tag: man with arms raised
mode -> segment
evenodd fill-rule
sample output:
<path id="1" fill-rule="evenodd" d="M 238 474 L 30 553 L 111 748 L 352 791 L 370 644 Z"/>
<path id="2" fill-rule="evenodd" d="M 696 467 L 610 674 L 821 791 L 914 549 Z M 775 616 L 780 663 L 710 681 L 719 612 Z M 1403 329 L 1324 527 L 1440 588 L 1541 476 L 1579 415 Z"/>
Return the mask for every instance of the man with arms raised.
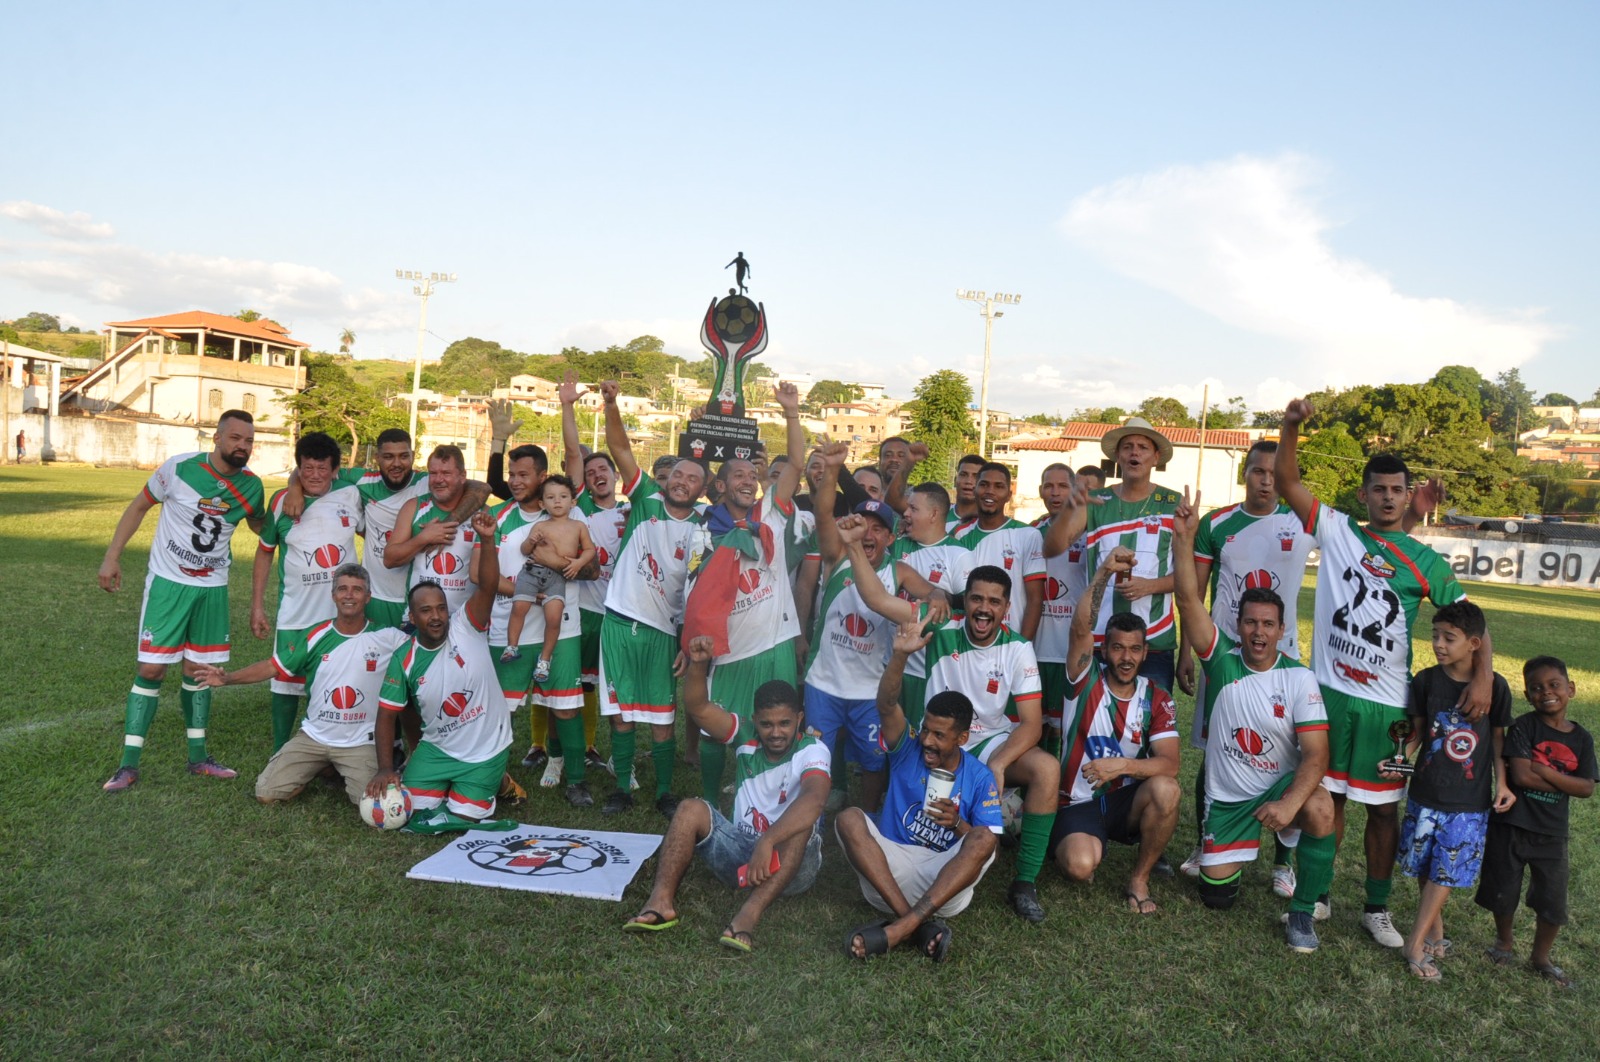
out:
<path id="1" fill-rule="evenodd" d="M 1424 597 L 1441 606 L 1466 596 L 1446 562 L 1431 549 L 1403 531 L 1413 485 L 1406 464 L 1392 455 L 1376 454 L 1365 464 L 1359 497 L 1367 511 L 1368 523 L 1323 507 L 1301 482 L 1297 458 L 1299 428 L 1314 413 L 1309 403 L 1297 398 L 1286 408 L 1275 466 L 1276 486 L 1309 534 L 1315 535 L 1322 551 L 1315 596 L 1313 670 L 1323 691 L 1330 729 L 1330 767 L 1324 784 L 1333 795 L 1336 832 L 1342 839 L 1346 800 L 1365 805 L 1366 902 L 1361 924 L 1380 945 L 1398 948 L 1404 943 L 1387 910 L 1399 833 L 1397 810 L 1406 782 L 1380 777 L 1377 763 L 1394 755 L 1388 727 L 1404 718 L 1409 692 L 1412 626 Z M 1474 678 L 1462 693 L 1462 712 L 1473 722 L 1489 709 L 1493 682 L 1492 647 L 1487 633 L 1474 657 Z"/>
<path id="2" fill-rule="evenodd" d="M 361 525 L 362 502 L 358 486 L 340 481 L 338 475 L 341 453 L 338 444 L 326 433 L 312 432 L 295 442 L 296 474 L 304 502 L 296 517 L 284 512 L 287 489 L 276 492 L 270 502 L 252 572 L 251 630 L 261 640 L 275 632 L 275 656 L 288 656 L 295 645 L 303 645 L 309 631 L 335 617 L 335 598 L 329 593 L 334 571 L 355 559 L 355 539 Z M 307 681 L 287 669 L 282 675 L 270 674 L 272 735 L 275 752 L 290 739 Z M 275 624 L 267 618 L 263 602 L 275 558 L 281 588 Z"/>
<path id="3" fill-rule="evenodd" d="M 861 925 L 848 933 L 843 944 L 848 957 L 862 959 L 881 954 L 908 940 L 935 962 L 945 959 L 952 939 L 950 927 L 942 921 L 967 909 L 976 885 L 994 859 L 1002 826 L 998 789 L 991 771 L 966 749 L 973 709 L 966 696 L 950 690 L 929 699 L 920 733 L 911 730 L 897 697 L 906 657 L 928 645 L 929 637 L 913 622 L 896 629 L 892 653 L 879 685 L 880 740 L 889 757 L 889 787 L 882 807 L 875 818 L 859 808 L 847 808 L 837 816 L 835 828 L 844 853 L 858 875 L 865 900 L 894 919 Z M 929 794 L 930 772 L 943 772 L 935 794 Z"/>
<path id="4" fill-rule="evenodd" d="M 212 690 L 193 678 L 198 665 L 225 663 L 229 657 L 229 614 L 227 590 L 233 530 L 244 519 L 258 535 L 264 526 L 263 487 L 246 466 L 254 445 L 253 419 L 249 413 L 230 409 L 218 418 L 212 452 L 180 454 L 164 462 L 122 514 L 97 575 L 100 588 L 113 593 L 122 587 L 121 554 L 151 506 L 162 505 L 150 555 L 139 628 L 138 669 L 126 706 L 125 734 L 121 765 L 103 787 L 108 792 L 123 791 L 137 783 L 139 761 L 168 665 L 182 660 L 184 675 L 181 703 L 185 719 L 190 774 L 227 779 L 238 773 L 216 762 L 206 751 L 206 733 Z"/>
<path id="5" fill-rule="evenodd" d="M 462 527 L 456 512 L 469 495 L 463 451 L 451 444 L 435 448 L 427 461 L 429 496 L 407 501 L 401 506 L 382 561 L 390 569 L 409 569 L 409 587 L 430 580 L 444 591 L 450 610 L 458 610 L 472 593 L 471 556 L 477 540 L 472 525 Z"/>
<path id="6" fill-rule="evenodd" d="M 1256 860 L 1262 826 L 1298 846 L 1301 871 L 1286 916 L 1286 939 L 1293 950 L 1308 954 L 1319 947 L 1313 918 L 1317 900 L 1331 882 L 1336 844 L 1333 835 L 1333 802 L 1321 784 L 1328 762 L 1327 724 L 1322 695 L 1310 670 L 1280 650 L 1285 606 L 1274 589 L 1250 586 L 1237 595 L 1234 613 L 1236 637 L 1228 635 L 1204 608 L 1195 550 L 1199 495 L 1191 506 L 1187 492 L 1174 517 L 1176 596 L 1186 642 L 1197 650 L 1205 675 L 1206 718 L 1210 721 L 1199 877 L 1199 894 L 1207 907 L 1226 910 L 1234 905 L 1245 865 Z"/>
<path id="7" fill-rule="evenodd" d="M 462 607 L 452 612 L 442 588 L 433 581 L 418 582 L 409 589 L 408 608 L 417 633 L 392 655 L 382 688 L 375 737 L 378 769 L 365 789 L 368 796 L 380 796 L 389 785 L 403 782 L 393 763 L 396 717 L 409 704 L 415 704 L 423 721 L 422 739 L 405 764 L 403 783 L 411 792 L 415 810 L 405 829 L 426 832 L 502 826 L 489 822 L 505 770 L 511 737 L 510 717 L 490 652 L 488 633 L 500 575 L 498 550 L 484 549 L 479 564 L 480 581 Z M 486 511 L 479 510 L 470 523 L 475 538 L 494 541 L 495 522 Z"/>
<path id="8" fill-rule="evenodd" d="M 1110 840 L 1140 847 L 1124 893 L 1130 909 L 1144 916 L 1159 910 L 1149 894 L 1149 877 L 1177 825 L 1179 798 L 1179 744 L 1171 695 L 1140 673 L 1147 650 L 1144 623 L 1137 615 L 1123 611 L 1108 619 L 1098 661 L 1094 643 L 1093 618 L 1098 615 L 1112 577 L 1132 571 L 1137 559 L 1132 550 L 1120 546 L 1110 550 L 1075 609 L 1068 657 L 1069 704 L 1064 716 L 1061 778 L 1065 795 L 1049 842 L 1056 862 L 1071 881 L 1090 882 Z"/>
<path id="9" fill-rule="evenodd" d="M 751 887 L 743 905 L 725 927 L 719 942 L 733 951 L 750 952 L 757 921 L 778 896 L 801 894 L 812 886 L 822 863 L 820 818 L 829 788 L 829 757 L 826 747 L 804 731 L 799 697 L 791 683 L 776 679 L 758 686 L 748 709 L 736 713 L 709 699 L 706 668 L 714 653 L 711 636 L 697 636 L 685 649 L 690 662 L 684 686 L 685 709 L 692 724 L 726 745 L 738 744 L 733 821 L 723 817 L 713 800 L 689 799 L 680 804 L 664 841 L 653 887 L 642 911 L 622 927 L 626 932 L 654 932 L 677 925 L 676 891 L 694 855 L 699 854 L 719 879 L 730 887 Z"/>
<path id="10" fill-rule="evenodd" d="M 329 595 L 335 606 L 334 619 L 313 626 L 305 635 L 277 648 L 273 656 L 234 672 L 203 665 L 197 676 L 209 686 L 254 684 L 271 678 L 296 678 L 309 686 L 309 708 L 299 730 L 273 754 L 256 781 L 256 799 L 267 804 L 292 800 L 320 773 L 331 765 L 342 778 L 348 798 L 358 804 L 377 767 L 374 736 L 381 689 L 394 651 L 409 640 L 398 628 L 380 626 L 367 618 L 365 611 L 371 596 L 368 574 L 362 566 L 346 562 L 333 573 Z"/>

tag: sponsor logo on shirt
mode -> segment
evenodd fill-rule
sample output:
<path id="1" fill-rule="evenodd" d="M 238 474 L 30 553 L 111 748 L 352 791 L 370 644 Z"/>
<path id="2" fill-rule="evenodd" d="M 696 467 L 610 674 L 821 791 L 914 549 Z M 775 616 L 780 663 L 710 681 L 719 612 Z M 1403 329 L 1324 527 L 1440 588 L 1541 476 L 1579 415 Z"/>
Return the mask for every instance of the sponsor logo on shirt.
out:
<path id="1" fill-rule="evenodd" d="M 1334 669 L 1346 679 L 1363 686 L 1369 685 L 1379 677 L 1376 673 L 1348 664 L 1341 660 L 1334 660 Z"/>
<path id="2" fill-rule="evenodd" d="M 437 574 L 446 576 L 458 573 L 464 567 L 461 561 L 454 553 L 442 552 L 434 555 L 428 560 L 428 568 Z"/>
<path id="3" fill-rule="evenodd" d="M 329 691 L 327 698 L 331 706 L 341 711 L 349 711 L 358 707 L 365 699 L 364 693 L 355 687 L 349 686 L 339 686 Z"/>
<path id="4" fill-rule="evenodd" d="M 469 694 L 460 690 L 446 696 L 441 703 L 441 709 L 445 715 L 455 718 L 460 717 L 467 708 L 470 702 Z"/>
<path id="5" fill-rule="evenodd" d="M 1394 579 L 1397 573 L 1395 567 L 1383 557 L 1369 551 L 1364 554 L 1359 564 L 1368 572 L 1383 579 Z"/>
<path id="6" fill-rule="evenodd" d="M 302 551 L 304 562 L 307 566 L 315 566 L 322 569 L 332 569 L 337 567 L 347 559 L 347 551 L 342 546 L 335 544 L 325 544 L 309 552 Z"/>
<path id="7" fill-rule="evenodd" d="M 1261 771 L 1276 772 L 1279 768 L 1279 761 L 1271 757 L 1276 744 L 1267 736 L 1249 727 L 1240 727 L 1232 731 L 1232 745 L 1225 746 L 1225 751 L 1230 758 L 1244 765 Z"/>
<path id="8" fill-rule="evenodd" d="M 1237 588 L 1240 592 L 1250 589 L 1262 589 L 1275 591 L 1281 582 L 1277 574 L 1265 569 L 1257 569 L 1246 573 L 1235 576 Z"/>
<path id="9" fill-rule="evenodd" d="M 1293 550 L 1296 538 L 1296 531 L 1292 528 L 1285 528 L 1278 531 L 1277 535 L 1280 545 L 1280 551 L 1285 552 L 1292 552 Z"/>

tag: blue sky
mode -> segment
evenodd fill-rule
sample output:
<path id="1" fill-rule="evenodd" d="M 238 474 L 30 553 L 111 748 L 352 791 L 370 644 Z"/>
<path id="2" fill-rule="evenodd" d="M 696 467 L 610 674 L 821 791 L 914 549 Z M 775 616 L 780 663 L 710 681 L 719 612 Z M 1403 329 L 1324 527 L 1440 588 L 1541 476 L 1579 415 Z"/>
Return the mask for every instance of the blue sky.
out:
<path id="1" fill-rule="evenodd" d="M 956 288 L 1023 293 L 995 328 L 992 405 L 1022 413 L 1135 402 L 1148 394 L 1242 396 L 1260 408 L 1321 385 L 1424 379 L 1444 363 L 1520 369 L 1531 387 L 1588 396 L 1599 384 L 1593 250 L 1600 243 L 1594 195 L 1600 9 L 1591 4 L 1108 5 L 295 4 L 253 5 L 38 5 L 9 14 L 8 70 L 12 101 L 0 113 L 0 318 L 43 309 L 82 326 L 185 309 L 261 309 L 319 348 L 353 327 L 361 356 L 412 356 L 418 304 L 395 267 L 459 273 L 430 303 L 428 355 L 469 334 L 535 353 L 659 334 L 673 352 L 698 357 L 697 317 L 732 280 L 720 267 L 743 249 L 772 323 L 771 366 L 882 383 L 902 398 L 932 368 L 980 369 L 983 321 Z"/>

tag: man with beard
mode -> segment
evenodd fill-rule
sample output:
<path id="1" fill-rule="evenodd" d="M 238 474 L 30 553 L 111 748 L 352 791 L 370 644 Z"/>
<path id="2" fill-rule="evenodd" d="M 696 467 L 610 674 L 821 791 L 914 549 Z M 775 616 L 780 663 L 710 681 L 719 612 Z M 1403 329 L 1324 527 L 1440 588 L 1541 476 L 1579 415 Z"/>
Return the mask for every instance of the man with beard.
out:
<path id="1" fill-rule="evenodd" d="M 639 469 L 617 405 L 618 385 L 614 380 L 600 384 L 605 407 L 607 445 L 631 502 L 606 600 L 606 614 L 601 627 L 600 671 L 601 711 L 612 720 L 613 764 L 619 787 L 607 800 L 602 811 L 610 816 L 630 809 L 635 802 L 628 788 L 632 777 L 636 723 L 649 723 L 653 739 L 652 756 L 656 777 L 656 809 L 670 817 L 677 803 L 671 791 L 675 752 L 674 678 L 682 669 L 675 636 L 683 614 L 685 586 L 695 547 L 694 538 L 703 521 L 694 506 L 706 483 L 705 468 L 693 459 L 679 458 L 668 473 L 665 493 Z"/>
<path id="2" fill-rule="evenodd" d="M 724 745 L 738 745 L 733 820 L 723 817 L 713 800 L 688 799 L 679 806 L 664 841 L 652 890 L 641 912 L 622 927 L 625 932 L 656 932 L 678 925 L 676 892 L 694 856 L 698 854 L 724 885 L 750 889 L 744 903 L 723 930 L 718 942 L 731 950 L 749 953 L 758 920 L 780 895 L 797 895 L 812 887 L 822 863 L 820 818 L 829 787 L 829 757 L 825 746 L 802 731 L 803 715 L 795 688 L 783 680 L 771 680 L 756 688 L 750 705 L 735 713 L 712 701 L 707 685 L 707 666 L 713 654 L 712 637 L 698 635 L 685 649 L 690 662 L 684 686 L 685 709 L 692 724 Z"/>
<path id="3" fill-rule="evenodd" d="M 455 512 L 468 497 L 464 455 L 458 446 L 443 445 L 436 448 L 427 461 L 429 495 L 410 500 L 401 506 L 382 561 L 388 569 L 409 569 L 408 585 L 414 586 L 423 581 L 435 582 L 445 593 L 451 610 L 458 610 L 472 593 L 471 556 L 477 541 L 472 525 L 462 527 Z"/>
<path id="4" fill-rule="evenodd" d="M 875 818 L 858 808 L 844 809 L 834 825 L 844 853 L 858 875 L 864 899 L 893 919 L 858 926 L 845 936 L 846 955 L 859 960 L 884 953 L 908 940 L 932 961 L 945 960 L 953 935 L 945 921 L 969 907 L 976 885 L 993 861 L 1002 825 L 999 794 L 992 772 L 965 748 L 972 720 L 972 705 L 963 694 L 950 690 L 929 699 L 921 732 L 912 731 L 897 700 L 901 676 L 908 655 L 926 647 L 930 639 L 916 622 L 897 628 L 877 696 L 881 743 L 888 755 L 891 781 L 881 810 Z M 940 782 L 930 793 L 930 776 Z"/>
<path id="5" fill-rule="evenodd" d="M 417 833 L 478 828 L 511 828 L 515 823 L 490 822 L 504 773 L 511 739 L 509 714 L 490 652 L 488 634 L 500 574 L 498 550 L 481 550 L 479 581 L 463 605 L 452 613 L 442 587 L 429 580 L 411 586 L 407 605 L 417 633 L 392 656 L 382 689 L 375 738 L 378 769 L 365 789 L 368 796 L 380 796 L 388 786 L 403 783 L 411 791 L 414 811 L 405 828 Z M 393 767 L 396 716 L 414 702 L 423 720 L 422 739 L 405 763 L 404 777 Z M 470 522 L 474 540 L 494 541 L 495 522 L 488 512 L 480 510 Z"/>
<path id="6" fill-rule="evenodd" d="M 1257 857 L 1262 826 L 1274 832 L 1284 843 L 1298 843 L 1301 872 L 1285 918 L 1287 943 L 1296 952 L 1311 953 L 1320 945 L 1313 925 L 1317 900 L 1332 880 L 1335 851 L 1332 799 L 1320 785 L 1328 763 L 1327 723 L 1322 695 L 1310 670 L 1280 650 L 1285 611 L 1282 599 L 1268 587 L 1249 587 L 1237 596 L 1234 612 L 1236 637 L 1228 635 L 1204 608 L 1195 556 L 1199 496 L 1191 506 L 1187 490 L 1174 516 L 1176 595 L 1186 641 L 1198 651 L 1205 674 L 1206 716 L 1212 727 L 1208 746 L 1198 891 L 1207 908 L 1229 910 L 1238 896 L 1243 868 Z"/>
<path id="7" fill-rule="evenodd" d="M 712 663 L 709 680 L 711 697 L 737 715 L 746 711 L 763 682 L 778 680 L 794 686 L 797 681 L 795 642 L 801 629 L 789 575 L 788 555 L 792 547 L 793 493 L 799 481 L 799 467 L 792 461 L 786 462 L 771 489 L 762 498 L 759 471 L 751 461 L 735 458 L 722 463 L 716 478 L 720 500 L 705 516 L 713 547 L 725 551 L 726 565 L 717 566 L 713 557 L 702 567 L 686 599 L 686 624 L 698 630 L 715 628 L 718 636 L 712 640 L 719 654 Z M 788 454 L 798 456 L 806 444 L 798 410 L 799 394 L 793 383 L 779 383 L 774 399 L 785 410 Z M 701 751 L 702 796 L 715 807 L 721 791 L 725 757 L 722 744 L 703 744 Z M 725 578 L 713 578 L 711 573 L 721 570 Z"/>
<path id="8" fill-rule="evenodd" d="M 1107 622 L 1099 660 L 1095 649 L 1093 618 L 1098 614 L 1112 578 L 1132 571 L 1137 559 L 1130 548 L 1112 548 L 1075 608 L 1068 659 L 1069 706 L 1064 715 L 1061 779 L 1064 795 L 1050 841 L 1055 861 L 1070 881 L 1090 882 L 1110 840 L 1140 847 L 1124 893 L 1130 910 L 1142 915 L 1158 913 L 1149 893 L 1149 877 L 1176 827 L 1180 794 L 1176 779 L 1179 769 L 1179 745 L 1171 695 L 1141 674 L 1147 647 L 1143 622 L 1135 613 L 1116 613 Z"/>
<path id="9" fill-rule="evenodd" d="M 1030 642 L 1035 637 L 1042 610 L 1044 586 L 1046 576 L 1042 537 L 1038 529 L 1008 517 L 1005 510 L 1013 492 L 1010 470 L 1002 464 L 987 462 L 980 467 L 975 488 L 977 510 L 975 519 L 958 527 L 953 534 L 958 543 L 972 552 L 972 568 L 988 565 L 1001 568 L 1022 592 L 1013 595 L 1004 622 L 1014 632 Z"/>
<path id="10" fill-rule="evenodd" d="M 152 506 L 162 506 L 149 559 L 139 630 L 137 673 L 126 703 L 125 733 L 121 764 L 102 789 L 118 793 L 138 783 L 139 761 L 168 665 L 182 660 L 184 677 L 181 699 L 188 745 L 188 773 L 231 780 L 238 773 L 216 762 L 205 748 L 212 690 L 195 679 L 198 664 L 224 664 L 229 658 L 228 572 L 231 561 L 231 536 L 242 519 L 259 535 L 264 526 L 263 489 L 259 479 L 246 468 L 254 442 L 253 418 L 246 411 L 228 410 L 218 418 L 212 452 L 180 454 L 164 462 L 125 509 L 99 568 L 98 585 L 108 593 L 121 588 L 120 555 Z"/>

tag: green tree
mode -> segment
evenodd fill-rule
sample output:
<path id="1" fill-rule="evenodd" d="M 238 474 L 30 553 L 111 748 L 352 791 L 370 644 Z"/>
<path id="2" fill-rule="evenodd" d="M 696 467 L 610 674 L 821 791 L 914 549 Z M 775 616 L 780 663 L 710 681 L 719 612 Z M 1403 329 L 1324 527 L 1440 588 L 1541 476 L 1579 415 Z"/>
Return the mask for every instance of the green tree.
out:
<path id="1" fill-rule="evenodd" d="M 97 339 L 88 339 L 74 345 L 68 353 L 68 357 L 87 359 L 100 359 L 103 349 L 101 341 Z"/>
<path id="2" fill-rule="evenodd" d="M 1339 424 L 1313 433 L 1301 440 L 1297 448 L 1303 481 L 1313 494 L 1323 502 L 1346 512 L 1360 512 L 1357 491 L 1361 484 L 1361 472 L 1366 459 L 1361 447 L 1343 425 Z"/>
<path id="3" fill-rule="evenodd" d="M 847 383 L 831 379 L 826 379 L 814 383 L 807 396 L 807 404 L 817 408 L 830 404 L 855 402 L 860 400 L 864 393 L 861 387 L 854 383 Z"/>
<path id="4" fill-rule="evenodd" d="M 1369 451 L 1390 450 L 1404 454 L 1419 440 L 1435 435 L 1459 436 L 1474 445 L 1486 443 L 1490 436 L 1489 428 L 1467 398 L 1433 384 L 1386 384 L 1375 388 L 1362 388 L 1359 402 L 1353 409 L 1345 408 L 1343 420 L 1352 435 Z"/>
<path id="5" fill-rule="evenodd" d="M 1060 426 L 1063 422 L 1061 417 L 1038 413 L 1040 414 L 1033 414 L 1023 418 L 1023 423 L 1044 426 Z"/>
<path id="6" fill-rule="evenodd" d="M 1227 401 L 1227 405 L 1212 404 L 1207 413 L 1206 426 L 1208 430 L 1218 430 L 1235 429 L 1245 427 L 1250 418 L 1250 412 L 1245 404 L 1243 396 L 1232 396 Z"/>
<path id="7" fill-rule="evenodd" d="M 1194 427 L 1196 423 L 1185 404 L 1174 398 L 1163 396 L 1154 396 L 1146 399 L 1134 412 L 1154 426 Z"/>
<path id="8" fill-rule="evenodd" d="M 527 358 L 521 353 L 504 348 L 497 342 L 468 337 L 449 344 L 436 365 L 424 370 L 422 382 L 424 387 L 445 394 L 467 393 L 474 394 L 488 394 L 493 387 L 505 384 L 511 376 L 526 371 Z"/>
<path id="9" fill-rule="evenodd" d="M 948 483 L 952 481 L 957 460 L 976 445 L 977 431 L 968 410 L 974 398 L 970 382 L 962 373 L 943 368 L 923 378 L 914 389 L 914 404 L 908 403 L 911 408 L 910 438 L 927 446 L 930 455 L 921 468 L 925 477 Z"/>
<path id="10" fill-rule="evenodd" d="M 356 341 L 356 335 L 350 328 L 346 327 L 341 332 L 339 338 L 339 353 L 346 355 L 350 354 L 353 347 Z"/>
<path id="11" fill-rule="evenodd" d="M 8 325 L 0 325 L 0 341 L 15 344 L 21 344 L 21 338 L 16 329 Z"/>
<path id="12" fill-rule="evenodd" d="M 61 332 L 60 320 L 55 315 L 34 311 L 10 323 L 18 332 Z"/>
<path id="13" fill-rule="evenodd" d="M 322 431 L 350 447 L 352 460 L 359 460 L 361 441 L 374 439 L 377 434 L 389 427 L 407 427 L 407 413 L 385 406 L 371 389 L 356 382 L 330 354 L 318 353 L 306 359 L 307 389 L 282 401 L 293 412 L 301 431 Z"/>
<path id="14" fill-rule="evenodd" d="M 259 320 L 263 317 L 259 312 L 252 309 L 242 309 L 232 316 L 244 322 L 254 322 Z"/>
<path id="15" fill-rule="evenodd" d="M 1250 424 L 1251 428 L 1272 429 L 1282 429 L 1283 410 L 1278 409 L 1273 410 L 1258 410 L 1253 413 Z"/>
<path id="16" fill-rule="evenodd" d="M 1129 416 L 1129 412 L 1121 407 L 1085 407 L 1074 411 L 1068 419 L 1074 422 L 1099 423 L 1120 424 L 1122 420 Z"/>
<path id="17" fill-rule="evenodd" d="M 1548 392 L 1534 404 L 1542 406 L 1575 406 L 1579 404 L 1577 400 L 1561 392 Z"/>
<path id="18" fill-rule="evenodd" d="M 1532 391 L 1522 382 L 1519 369 L 1512 368 L 1497 375 L 1492 383 L 1487 383 L 1483 392 L 1482 413 L 1497 436 L 1511 440 L 1519 430 L 1525 430 L 1535 423 Z"/>
<path id="19" fill-rule="evenodd" d="M 1487 380 L 1475 369 L 1468 366 L 1450 365 L 1440 369 L 1429 382 L 1461 397 L 1466 400 L 1473 410 L 1481 415 L 1483 398 L 1486 389 L 1490 386 Z"/>

